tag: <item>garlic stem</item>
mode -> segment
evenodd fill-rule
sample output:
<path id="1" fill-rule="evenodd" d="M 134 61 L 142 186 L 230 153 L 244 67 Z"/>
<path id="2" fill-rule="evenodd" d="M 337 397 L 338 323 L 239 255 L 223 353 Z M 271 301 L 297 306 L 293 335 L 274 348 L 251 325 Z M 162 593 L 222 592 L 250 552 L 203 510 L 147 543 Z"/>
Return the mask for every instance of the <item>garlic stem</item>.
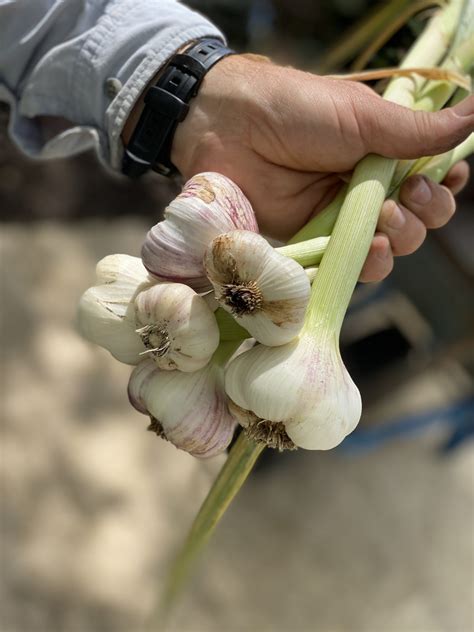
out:
<path id="1" fill-rule="evenodd" d="M 443 9 L 436 13 L 420 36 L 414 43 L 401 63 L 400 68 L 408 68 L 412 66 L 430 67 L 439 65 L 452 50 L 454 45 L 459 42 L 458 33 L 460 23 L 464 20 L 466 9 L 466 4 L 472 0 L 451 0 Z M 433 82 L 414 78 L 406 78 L 397 78 L 391 81 L 384 93 L 384 98 L 403 106 L 413 108 L 413 94 L 417 100 L 420 88 Z M 429 112 L 440 108 L 433 105 L 426 104 L 420 108 Z M 444 62 L 441 67 L 451 70 L 463 71 L 459 68 L 446 67 Z"/>
<path id="2" fill-rule="evenodd" d="M 285 256 L 292 259 L 304 267 L 314 266 L 320 263 L 329 242 L 329 236 L 323 236 L 293 244 L 288 244 L 288 245 L 276 248 L 276 251 Z"/>
<path id="3" fill-rule="evenodd" d="M 241 341 L 251 336 L 249 332 L 244 328 L 238 324 L 232 315 L 220 307 L 214 313 L 220 333 L 220 339 L 221 343 L 231 341 Z"/>
<path id="4" fill-rule="evenodd" d="M 173 562 L 164 591 L 156 609 L 150 619 L 149 630 L 156 630 L 157 621 L 162 626 L 191 570 L 197 557 L 208 541 L 219 521 L 247 478 L 264 447 L 263 444 L 257 444 L 247 438 L 245 434 L 241 433 L 232 448 L 226 461 L 199 511 L 183 546 Z"/>
<path id="5" fill-rule="evenodd" d="M 371 243 L 380 211 L 396 166 L 396 160 L 369 155 L 357 165 L 350 183 L 349 188 L 333 230 L 329 244 L 312 287 L 312 291 L 304 328 L 307 333 L 321 325 L 329 335 L 338 337 L 344 316 Z M 402 67 L 434 65 L 442 58 L 446 50 L 447 43 L 441 37 L 438 49 L 433 50 L 426 47 L 426 42 L 431 40 L 431 31 L 443 27 L 443 32 L 455 33 L 460 12 L 464 6 L 463 0 L 453 0 L 448 7 L 435 17 L 414 44 L 402 63 Z M 394 102 L 406 106 L 412 106 L 414 101 L 413 83 L 403 77 L 392 80 L 383 96 Z"/>
<path id="6" fill-rule="evenodd" d="M 324 324 L 338 337 L 342 322 L 373 237 L 380 209 L 382 205 L 395 168 L 395 160 L 369 155 L 359 163 L 355 170 L 345 199 L 340 212 L 327 249 L 312 287 L 312 291 L 304 327 L 308 333 L 317 325 Z"/>
<path id="7" fill-rule="evenodd" d="M 322 236 L 327 236 L 331 235 L 334 226 L 339 212 L 348 190 L 348 185 L 343 185 L 333 200 L 319 213 L 315 216 L 290 239 L 288 244 L 294 244 Z"/>
<path id="8" fill-rule="evenodd" d="M 435 182 L 441 182 L 454 164 L 474 154 L 474 132 L 459 145 L 452 150 L 436 156 L 422 158 L 416 161 L 409 161 L 409 168 L 403 177 L 404 180 L 412 175 L 420 173 L 428 177 Z M 389 192 L 389 197 L 397 201 L 399 198 L 400 185 L 395 188 L 392 187 Z M 401 168 L 406 167 L 403 162 Z M 396 175 L 393 180 L 397 180 Z"/>
<path id="9" fill-rule="evenodd" d="M 447 171 L 452 166 L 458 162 L 467 158 L 474 153 L 474 133 L 471 133 L 469 137 L 459 145 L 452 150 L 451 164 L 447 167 Z M 426 170 L 431 170 L 431 162 L 433 169 L 433 174 L 436 167 L 436 161 L 438 157 L 434 157 L 428 164 Z M 441 157 L 445 155 L 447 154 L 442 154 Z M 433 175 L 432 177 L 438 177 Z"/>
<path id="10" fill-rule="evenodd" d="M 447 56 L 441 66 L 444 70 L 456 72 L 460 74 L 469 74 L 472 70 L 474 59 L 474 0 L 466 0 L 452 7 L 451 16 L 457 15 L 460 23 Z M 465 89 L 461 89 L 449 81 L 437 80 L 429 80 L 424 85 L 422 90 L 417 95 L 417 99 L 413 106 L 414 110 L 428 110 L 433 111 L 441 109 L 451 99 L 451 106 L 455 105 L 469 94 Z M 397 166 L 390 194 L 410 175 L 421 170 L 414 171 L 418 161 L 411 161 L 401 161 Z M 462 17 L 459 12 L 463 9 Z"/>
<path id="11" fill-rule="evenodd" d="M 243 338 L 235 340 L 221 341 L 219 345 L 212 358 L 212 362 L 221 366 L 224 366 L 243 342 Z M 248 338 L 249 334 L 244 330 Z"/>
<path id="12" fill-rule="evenodd" d="M 401 12 L 405 12 L 413 4 L 413 0 L 389 0 L 376 6 L 369 14 L 354 25 L 348 32 L 344 32 L 341 38 L 324 56 L 319 62 L 316 70 L 320 74 L 342 67 L 357 55 L 363 54 L 368 46 L 379 38 L 381 34 L 389 32 L 394 21 L 396 21 Z M 417 3 L 417 12 L 420 7 Z"/>
<path id="13" fill-rule="evenodd" d="M 453 95 L 449 101 L 448 106 L 452 107 L 456 105 L 462 101 L 469 95 L 470 97 L 471 91 L 463 88 L 458 87 L 456 91 Z M 471 71 L 471 85 L 473 82 L 473 74 Z"/>
<path id="14" fill-rule="evenodd" d="M 449 19 L 454 18 L 457 26 L 453 40 L 446 57 L 440 67 L 445 70 L 456 72 L 460 74 L 469 74 L 474 59 L 474 0 L 453 0 L 445 12 L 445 16 L 449 26 Z M 456 92 L 457 88 L 452 82 L 441 80 L 428 80 L 418 96 L 413 109 L 432 111 L 439 110 L 451 97 Z"/>

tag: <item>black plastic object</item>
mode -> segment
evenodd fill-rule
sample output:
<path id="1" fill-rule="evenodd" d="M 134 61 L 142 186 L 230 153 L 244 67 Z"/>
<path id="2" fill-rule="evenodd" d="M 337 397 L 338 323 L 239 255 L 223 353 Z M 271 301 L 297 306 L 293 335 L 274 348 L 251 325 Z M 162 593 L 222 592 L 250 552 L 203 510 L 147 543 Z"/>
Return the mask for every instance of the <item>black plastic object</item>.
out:
<path id="1" fill-rule="evenodd" d="M 156 84 L 147 90 L 144 101 L 145 106 L 123 156 L 122 173 L 136 179 L 151 169 L 165 176 L 172 176 L 177 172 L 176 167 L 171 163 L 170 156 L 172 141 L 178 123 L 184 120 L 189 110 L 189 101 L 196 95 L 205 74 L 211 68 L 222 58 L 234 53 L 218 39 L 208 38 L 201 40 L 186 51 L 175 55 L 171 58 Z"/>

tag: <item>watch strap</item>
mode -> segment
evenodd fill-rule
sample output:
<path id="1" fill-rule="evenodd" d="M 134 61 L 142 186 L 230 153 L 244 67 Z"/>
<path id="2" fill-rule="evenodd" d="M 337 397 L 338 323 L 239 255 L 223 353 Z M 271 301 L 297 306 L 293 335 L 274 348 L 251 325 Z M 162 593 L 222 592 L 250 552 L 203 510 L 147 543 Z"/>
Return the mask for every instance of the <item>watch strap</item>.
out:
<path id="1" fill-rule="evenodd" d="M 171 162 L 170 155 L 173 138 L 177 125 L 185 119 L 189 110 L 189 102 L 196 94 L 205 75 L 220 59 L 235 53 L 216 38 L 204 38 L 184 52 L 176 54 L 171 58 L 155 84 L 148 89 L 144 98 L 144 107 L 130 140 L 123 153 L 122 172 L 135 179 L 151 169 L 169 177 L 178 171 Z"/>

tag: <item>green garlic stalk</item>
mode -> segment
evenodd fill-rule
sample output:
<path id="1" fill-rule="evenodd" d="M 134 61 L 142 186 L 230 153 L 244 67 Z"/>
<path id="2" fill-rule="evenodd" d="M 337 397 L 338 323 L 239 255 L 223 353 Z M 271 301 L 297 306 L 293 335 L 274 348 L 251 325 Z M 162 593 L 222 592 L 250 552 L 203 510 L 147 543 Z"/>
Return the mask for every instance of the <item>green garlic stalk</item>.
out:
<path id="1" fill-rule="evenodd" d="M 270 348 L 260 345 L 246 352 L 231 362 L 226 372 L 226 390 L 232 402 L 231 409 L 252 439 L 281 449 L 296 446 L 308 449 L 330 449 L 340 443 L 357 425 L 361 412 L 360 395 L 341 359 L 339 349 L 339 336 L 344 316 L 371 244 L 381 208 L 391 182 L 396 164 L 396 160 L 369 155 L 357 165 L 313 285 L 304 325 L 298 339 L 282 347 Z M 425 49 L 426 36 L 422 35 L 406 57 L 403 66 L 422 66 L 436 63 L 443 55 L 445 48 L 440 46 L 439 50 Z M 414 103 L 414 84 L 403 77 L 392 81 L 386 92 L 386 98 L 406 106 Z M 444 13 L 443 24 L 449 17 L 453 33 L 459 16 L 460 2 L 453 2 Z M 439 17 L 428 26 L 428 34 L 441 23 Z"/>
<path id="2" fill-rule="evenodd" d="M 423 158 L 416 161 L 400 161 L 389 191 L 389 197 L 398 202 L 401 184 L 393 186 L 393 182 L 398 182 L 397 176 L 401 172 L 403 173 L 402 180 L 415 174 L 422 174 L 428 177 L 435 182 L 439 183 L 442 182 L 446 175 L 453 166 L 460 161 L 474 154 L 474 132 L 459 145 L 455 148 L 447 152 L 433 157 Z M 397 172 L 400 166 L 400 172 Z"/>
<path id="3" fill-rule="evenodd" d="M 468 74 L 473 64 L 474 50 L 473 33 L 474 15 L 474 0 L 453 0 L 446 8 L 435 15 L 411 49 L 401 64 L 400 68 L 419 67 L 433 67 L 445 59 L 442 67 L 462 74 Z M 456 89 L 454 85 L 444 81 L 428 81 L 416 76 L 412 78 L 406 77 L 399 77 L 392 80 L 384 94 L 384 98 L 403 106 L 421 110 L 431 111 L 440 109 L 447 101 Z M 347 193 L 347 186 L 343 186 L 332 202 L 293 236 L 289 243 L 293 244 L 320 236 L 330 235 L 334 227 L 343 202 Z M 415 161 L 404 161 L 407 165 L 404 171 L 398 170 L 392 191 L 399 187 Z M 420 99 L 416 97 L 421 90 Z M 458 24 L 462 25 L 458 30 Z"/>
<path id="4" fill-rule="evenodd" d="M 454 40 L 446 57 L 441 66 L 444 70 L 458 73 L 462 75 L 468 75 L 473 72 L 474 50 L 474 0 L 465 0 L 460 7 L 452 6 L 452 15 L 455 10 L 459 11 L 459 26 L 455 34 Z M 461 101 L 468 94 L 466 90 L 458 88 L 451 82 L 443 80 L 430 80 L 425 82 L 421 89 L 416 92 L 417 98 L 413 106 L 415 110 L 435 111 L 444 107 L 453 96 L 451 107 Z M 397 167 L 392 186 L 392 191 L 399 187 L 405 178 L 414 173 L 413 169 L 417 161 L 401 161 Z"/>
<path id="5" fill-rule="evenodd" d="M 201 508 L 192 526 L 185 543 L 175 560 L 172 569 L 165 586 L 162 596 L 150 618 L 149 629 L 155 631 L 157 623 L 164 627 L 165 622 L 197 555 L 209 540 L 217 524 L 240 489 L 251 471 L 264 447 L 263 445 L 256 445 L 248 441 L 242 432 L 234 445 L 227 460 L 214 483 Z"/>
<path id="6" fill-rule="evenodd" d="M 305 268 L 314 266 L 320 263 L 328 245 L 329 241 L 329 236 L 323 236 L 276 248 L 276 251 L 281 254 L 292 259 Z"/>

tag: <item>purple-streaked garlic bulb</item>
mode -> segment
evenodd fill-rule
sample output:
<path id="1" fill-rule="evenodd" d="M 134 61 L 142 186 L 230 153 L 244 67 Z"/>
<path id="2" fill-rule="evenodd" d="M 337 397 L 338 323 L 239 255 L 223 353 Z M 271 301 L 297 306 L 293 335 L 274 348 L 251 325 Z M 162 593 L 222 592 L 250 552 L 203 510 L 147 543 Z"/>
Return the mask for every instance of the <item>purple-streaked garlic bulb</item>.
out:
<path id="1" fill-rule="evenodd" d="M 224 389 L 224 379 L 223 368 L 218 363 L 212 362 L 202 369 L 191 373 L 183 373 L 179 371 L 161 371 L 152 360 L 143 360 L 132 372 L 128 387 L 128 394 L 131 404 L 140 412 L 149 415 L 151 420 L 150 428 L 159 436 L 166 439 L 178 448 L 200 458 L 212 457 L 224 451 L 232 439 L 236 423 L 228 408 L 226 395 Z"/>
<path id="2" fill-rule="evenodd" d="M 202 264 L 204 254 L 211 241 L 220 234 L 239 229 L 258 232 L 258 227 L 252 207 L 240 188 L 229 179 L 219 173 L 207 172 L 193 176 L 185 185 L 181 193 L 165 208 L 164 219 L 149 230 L 142 249 L 142 259 L 145 266 L 152 275 L 161 280 L 178 282 L 187 284 L 198 292 L 204 292 L 212 288 Z"/>

